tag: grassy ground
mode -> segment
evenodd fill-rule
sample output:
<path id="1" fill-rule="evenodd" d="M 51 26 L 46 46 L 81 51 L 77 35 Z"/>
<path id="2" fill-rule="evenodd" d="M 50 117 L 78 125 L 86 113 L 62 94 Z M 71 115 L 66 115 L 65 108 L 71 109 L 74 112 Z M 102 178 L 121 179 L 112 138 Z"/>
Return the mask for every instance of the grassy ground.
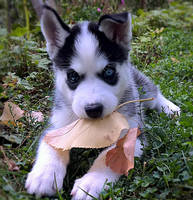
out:
<path id="1" fill-rule="evenodd" d="M 192 76 L 193 78 L 193 5 L 190 3 L 179 3 L 173 2 L 168 9 L 159 10 L 155 10 L 148 12 L 138 10 L 133 20 L 134 30 L 133 48 L 131 54 L 132 62 L 142 71 L 153 79 L 160 87 L 164 95 L 179 106 L 182 110 L 181 117 L 170 119 L 163 114 L 159 115 L 152 111 L 148 113 L 145 131 L 148 137 L 149 145 L 145 148 L 143 158 L 135 158 L 135 169 L 130 171 L 128 177 L 123 176 L 117 184 L 101 194 L 101 199 L 187 199 L 192 199 L 193 195 L 193 107 L 192 103 L 193 95 Z M 0 54 L 1 66 L 0 76 L 2 80 L 0 87 L 0 108 L 3 108 L 3 102 L 10 100 L 16 103 L 24 110 L 29 113 L 32 111 L 41 111 L 45 117 L 45 122 L 32 122 L 29 117 L 23 117 L 16 126 L 7 127 L 0 124 L 0 143 L 1 147 L 0 158 L 0 200 L 9 199 L 35 199 L 35 197 L 27 194 L 24 188 L 25 179 L 32 166 L 39 137 L 46 124 L 52 103 L 53 74 L 50 69 L 45 50 L 45 45 L 41 38 L 39 26 L 34 26 L 29 40 L 25 40 L 26 28 L 15 28 L 9 36 L 4 28 L 0 30 Z M 57 195 L 51 199 L 70 199 L 70 193 L 74 180 L 85 173 L 98 153 L 98 150 L 90 150 L 74 149 L 72 153 L 72 158 L 64 184 L 64 189 Z M 81 14 L 83 20 L 89 18 L 95 19 L 100 14 L 94 9 L 87 6 L 83 15 L 82 11 L 77 12 L 75 7 L 69 13 L 75 13 L 75 18 L 71 16 L 71 20 L 77 20 Z M 5 156 L 9 159 L 14 160 L 20 171 L 8 170 L 7 162 L 5 160 Z M 67 22 L 73 22 L 68 20 L 64 17 Z"/>

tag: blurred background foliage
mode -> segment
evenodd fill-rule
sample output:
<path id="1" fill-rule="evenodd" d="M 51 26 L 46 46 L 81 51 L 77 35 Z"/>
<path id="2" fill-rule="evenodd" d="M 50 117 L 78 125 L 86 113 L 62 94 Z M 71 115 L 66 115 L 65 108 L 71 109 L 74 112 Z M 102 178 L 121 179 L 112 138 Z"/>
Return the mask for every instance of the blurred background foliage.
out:
<path id="1" fill-rule="evenodd" d="M 22 77 L 27 76 L 33 71 L 33 67 L 43 68 L 47 68 L 49 62 L 46 58 L 45 43 L 40 30 L 40 26 L 30 1 L 28 0 L 0 0 L 0 63 L 1 61 L 0 70 L 0 81 L 7 72 L 13 72 Z M 151 16 L 146 16 L 145 11 L 156 9 L 165 9 L 171 7 L 173 0 L 96 0 L 57 0 L 58 11 L 66 23 L 72 25 L 78 21 L 89 20 L 95 21 L 103 14 L 107 13 L 129 11 L 139 18 L 133 20 L 134 26 L 133 33 L 134 37 L 139 36 L 152 27 L 156 27 L 157 25 L 165 27 L 169 25 L 178 26 L 183 25 L 183 21 L 185 20 L 190 22 L 190 26 L 192 26 L 192 18 L 187 15 L 184 10 L 177 9 L 172 12 L 166 11 L 161 13 L 159 10 L 152 12 Z M 175 17 L 177 17 L 179 21 L 177 21 Z M 180 2 L 178 6 L 180 8 Z"/>

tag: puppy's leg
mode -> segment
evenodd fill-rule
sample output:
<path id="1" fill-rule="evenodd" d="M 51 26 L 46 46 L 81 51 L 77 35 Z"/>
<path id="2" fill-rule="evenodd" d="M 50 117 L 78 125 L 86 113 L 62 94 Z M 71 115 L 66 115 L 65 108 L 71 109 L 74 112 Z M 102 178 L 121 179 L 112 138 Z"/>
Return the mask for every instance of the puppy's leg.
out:
<path id="1" fill-rule="evenodd" d="M 114 182 L 118 179 L 120 175 L 114 172 L 108 167 L 105 164 L 105 162 L 106 154 L 109 149 L 103 151 L 94 162 L 93 166 L 90 169 L 82 178 L 76 180 L 73 188 L 71 192 L 71 195 L 73 195 L 73 200 L 90 200 L 93 198 L 86 194 L 86 192 L 93 196 L 97 198 L 102 190 L 104 185 L 106 181 L 109 182 Z"/>
<path id="2" fill-rule="evenodd" d="M 104 186 L 105 182 L 110 182 L 114 183 L 115 182 L 119 179 L 120 175 L 114 172 L 108 167 L 107 167 L 105 163 L 106 155 L 107 151 L 113 148 L 114 146 L 111 147 L 103 151 L 94 162 L 93 166 L 90 169 L 82 178 L 76 180 L 73 188 L 71 192 L 71 195 L 73 195 L 72 199 L 75 200 L 89 200 L 93 199 L 91 196 L 87 195 L 87 193 L 97 198 L 101 192 Z M 135 156 L 141 156 L 142 151 L 140 150 L 142 147 L 140 140 L 137 139 L 135 151 Z M 106 188 L 109 186 L 105 186 Z"/>
<path id="3" fill-rule="evenodd" d="M 175 115 L 179 116 L 181 111 L 180 112 L 180 108 L 173 103 L 167 99 L 159 92 L 157 95 L 156 102 L 156 108 L 159 112 L 163 112 L 162 111 L 166 113 L 167 115 L 172 116 L 170 115 Z"/>
<path id="4" fill-rule="evenodd" d="M 25 186 L 27 190 L 28 193 L 37 195 L 38 196 L 48 195 L 48 196 L 52 195 L 56 193 L 56 188 L 61 189 L 63 185 L 63 180 L 66 173 L 66 168 L 69 161 L 69 152 L 67 151 L 62 152 L 58 151 L 56 151 L 51 147 L 43 141 L 42 140 L 39 147 L 38 152 L 35 163 L 32 170 L 28 175 Z"/>
<path id="5" fill-rule="evenodd" d="M 133 67 L 131 67 L 135 83 L 139 90 L 141 90 L 140 98 L 149 98 L 153 97 L 155 99 L 152 101 L 148 101 L 143 103 L 144 107 L 150 108 L 151 109 L 155 109 L 159 111 L 157 112 L 164 112 L 168 115 L 173 115 L 175 114 L 180 115 L 180 108 L 164 97 L 159 90 L 156 85 L 154 85 L 152 81 L 146 76 L 135 68 Z"/>
<path id="6" fill-rule="evenodd" d="M 36 194 L 37 196 L 50 195 L 50 196 L 56 193 L 56 185 L 59 191 L 63 185 L 63 180 L 66 173 L 66 169 L 69 161 L 69 151 L 57 151 L 46 143 L 43 140 L 44 135 L 50 131 L 64 126 L 74 121 L 71 110 L 69 110 L 67 106 L 63 103 L 63 101 L 59 99 L 60 94 L 56 102 L 58 105 L 53 108 L 53 112 L 51 117 L 50 122 L 53 126 L 46 130 L 41 139 L 37 153 L 36 160 L 31 172 L 28 175 L 25 186 L 29 194 Z"/>

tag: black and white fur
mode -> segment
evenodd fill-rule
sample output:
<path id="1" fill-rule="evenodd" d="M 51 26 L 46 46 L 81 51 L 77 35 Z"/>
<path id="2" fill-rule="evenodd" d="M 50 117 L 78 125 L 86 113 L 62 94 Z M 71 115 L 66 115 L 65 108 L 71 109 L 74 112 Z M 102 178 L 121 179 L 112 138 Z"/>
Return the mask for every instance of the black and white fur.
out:
<path id="1" fill-rule="evenodd" d="M 53 67 L 55 75 L 55 102 L 50 120 L 51 128 L 44 133 L 42 137 L 50 130 L 62 127 L 70 123 L 79 118 L 94 118 L 103 117 L 111 113 L 116 107 L 120 103 L 130 100 L 154 97 L 155 101 L 144 102 L 141 106 L 159 110 L 159 112 L 163 111 L 169 115 L 175 112 L 180 113 L 180 108 L 175 105 L 164 97 L 156 86 L 143 74 L 130 64 L 128 52 L 130 48 L 130 43 L 132 35 L 131 30 L 131 15 L 128 13 L 124 13 L 112 15 L 105 15 L 101 17 L 98 23 L 85 21 L 70 28 L 62 22 L 56 11 L 45 5 L 41 19 L 41 25 L 42 31 L 47 43 L 47 49 L 49 56 L 53 63 Z M 55 194 L 56 191 L 55 176 L 58 189 L 62 188 L 67 166 L 69 161 L 69 152 L 56 151 L 41 139 L 39 146 L 35 163 L 32 170 L 28 175 L 26 183 L 27 192 L 38 196 Z M 106 180 L 109 182 L 115 182 L 121 177 L 105 165 L 105 156 L 107 149 L 101 153 L 87 173 L 81 178 L 76 180 L 71 193 L 74 200 L 87 200 L 92 199 L 85 191 L 97 198 L 101 191 Z M 133 103 L 122 107 L 119 111 L 125 115 L 132 127 L 142 126 L 139 103 Z M 142 146 L 139 140 L 137 140 L 135 156 L 140 156 L 142 153 Z M 140 96 L 139 88 L 142 92 Z"/>

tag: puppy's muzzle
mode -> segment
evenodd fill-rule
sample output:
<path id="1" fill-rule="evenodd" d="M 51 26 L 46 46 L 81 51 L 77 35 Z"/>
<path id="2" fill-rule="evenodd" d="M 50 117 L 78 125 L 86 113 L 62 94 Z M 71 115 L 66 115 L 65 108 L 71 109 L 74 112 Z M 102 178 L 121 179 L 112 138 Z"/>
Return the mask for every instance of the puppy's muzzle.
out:
<path id="1" fill-rule="evenodd" d="M 88 117 L 93 118 L 100 118 L 102 116 L 103 110 L 103 105 L 100 103 L 96 103 L 94 104 L 90 104 L 86 106 L 85 107 L 85 111 L 88 116 Z"/>

